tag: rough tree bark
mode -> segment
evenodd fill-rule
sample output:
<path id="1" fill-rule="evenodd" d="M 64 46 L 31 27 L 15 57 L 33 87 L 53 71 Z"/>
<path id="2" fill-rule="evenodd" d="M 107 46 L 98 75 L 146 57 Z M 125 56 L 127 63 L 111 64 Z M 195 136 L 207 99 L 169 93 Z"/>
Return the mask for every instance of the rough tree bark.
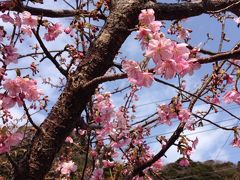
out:
<path id="1" fill-rule="evenodd" d="M 207 1 L 205 0 L 199 3 L 169 4 L 161 3 L 157 3 L 147 0 L 120 0 L 113 8 L 105 24 L 101 33 L 94 41 L 89 48 L 86 57 L 77 69 L 75 73 L 68 75 L 68 81 L 64 90 L 60 96 L 46 119 L 40 126 L 41 130 L 36 133 L 25 156 L 19 164 L 19 168 L 15 172 L 14 179 L 43 179 L 44 177 L 51 167 L 54 158 L 56 154 L 60 149 L 65 139 L 71 132 L 74 128 L 81 113 L 84 109 L 89 99 L 94 93 L 96 86 L 96 84 L 85 86 L 88 82 L 97 77 L 104 75 L 107 70 L 111 67 L 116 54 L 126 39 L 131 33 L 130 29 L 134 28 L 137 23 L 138 15 L 141 9 L 148 8 L 152 8 L 155 10 L 157 18 L 167 20 L 180 19 L 199 15 L 203 13 L 212 13 L 209 11 L 215 11 L 223 9 L 231 11 L 238 15 L 239 15 L 239 5 L 231 6 L 230 5 L 237 2 L 236 0 L 224 1 Z M 63 17 L 75 15 L 77 11 L 63 11 L 55 12 L 50 10 L 46 10 L 26 7 L 15 7 L 14 11 L 22 11 L 25 9 L 36 15 L 41 15 L 52 17 Z M 134 175 L 138 172 L 134 171 Z"/>
<path id="2" fill-rule="evenodd" d="M 21 164 L 19 170 L 15 175 L 15 179 L 43 179 L 45 175 L 49 170 L 54 157 L 61 147 L 61 146 L 65 139 L 74 128 L 81 112 L 82 112 L 91 96 L 94 92 L 96 86 L 85 88 L 85 84 L 96 77 L 102 76 L 111 67 L 114 58 L 123 43 L 130 33 L 129 29 L 134 28 L 135 24 L 137 24 L 137 18 L 140 11 L 140 7 L 143 7 L 146 1 L 142 0 L 123 0 L 118 3 L 109 16 L 102 32 L 91 45 L 82 64 L 75 73 L 69 75 L 67 85 L 46 119 L 40 126 L 43 131 L 38 131 L 31 142 L 31 146 Z"/>

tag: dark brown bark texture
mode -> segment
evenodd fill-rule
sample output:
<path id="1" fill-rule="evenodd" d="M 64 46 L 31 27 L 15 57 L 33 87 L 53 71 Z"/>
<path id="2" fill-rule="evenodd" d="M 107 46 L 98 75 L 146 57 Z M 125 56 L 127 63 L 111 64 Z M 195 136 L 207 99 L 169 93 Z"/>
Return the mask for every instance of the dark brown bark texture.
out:
<path id="1" fill-rule="evenodd" d="M 113 10 L 109 16 L 102 32 L 91 45 L 82 64 L 74 74 L 69 75 L 68 82 L 64 90 L 58 99 L 45 121 L 41 125 L 42 132 L 38 131 L 31 143 L 31 145 L 19 171 L 15 176 L 15 179 L 43 179 L 45 174 L 49 171 L 54 157 L 61 147 L 65 139 L 70 133 L 76 125 L 76 122 L 91 96 L 94 92 L 96 86 L 85 88 L 84 87 L 86 83 L 95 78 L 103 75 L 111 67 L 114 58 L 123 43 L 130 33 L 129 29 L 134 28 L 134 25 L 137 24 L 137 18 L 141 7 L 145 4 L 145 0 L 121 0 Z"/>
<path id="2" fill-rule="evenodd" d="M 111 10 L 111 14 L 107 17 L 106 22 L 101 33 L 90 46 L 86 56 L 81 64 L 73 74 L 69 74 L 68 81 L 64 90 L 60 96 L 46 119 L 40 126 L 42 130 L 36 133 L 23 160 L 19 163 L 19 167 L 15 174 L 14 179 L 18 180 L 23 179 L 44 179 L 44 177 L 51 167 L 53 161 L 56 154 L 60 149 L 65 139 L 71 132 L 74 128 L 81 113 L 94 92 L 97 85 L 95 82 L 92 86 L 86 86 L 87 83 L 92 80 L 105 74 L 108 69 L 112 66 L 113 61 L 121 46 L 130 34 L 129 29 L 133 29 L 138 22 L 138 15 L 141 9 L 150 8 L 154 8 L 158 20 L 167 20 L 180 19 L 199 15 L 203 13 L 209 13 L 209 11 L 215 11 L 226 7 L 239 1 L 204 1 L 200 3 L 191 3 L 175 4 L 157 3 L 147 0 L 119 0 Z M 76 14 L 76 11 L 65 11 L 63 10 L 58 12 L 54 11 L 35 8 L 23 7 L 19 8 L 17 7 L 13 10 L 18 11 L 27 10 L 36 15 L 40 15 L 52 17 L 61 17 L 72 16 Z M 146 167 L 157 159 L 164 155 L 165 151 L 173 144 L 178 137 L 183 128 L 182 125 L 170 140 L 169 147 L 165 147 L 157 157 L 146 165 Z M 238 8 L 239 5 L 230 7 L 228 10 L 240 15 Z M 136 168 L 133 175 L 136 175 L 139 169 Z"/>

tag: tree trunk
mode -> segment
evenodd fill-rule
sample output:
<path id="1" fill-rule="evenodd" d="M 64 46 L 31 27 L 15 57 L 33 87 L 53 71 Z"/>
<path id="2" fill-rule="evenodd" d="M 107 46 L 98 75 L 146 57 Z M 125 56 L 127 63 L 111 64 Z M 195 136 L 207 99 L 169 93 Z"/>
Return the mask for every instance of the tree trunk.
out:
<path id="1" fill-rule="evenodd" d="M 138 15 L 145 2 L 144 0 L 121 0 L 112 10 L 101 33 L 91 45 L 85 58 L 75 73 L 70 75 L 66 87 L 58 99 L 48 116 L 40 126 L 42 130 L 36 133 L 31 143 L 31 146 L 26 154 L 26 156 L 20 164 L 19 169 L 15 173 L 14 179 L 43 179 L 46 174 L 50 169 L 55 156 L 60 149 L 66 137 L 72 132 L 81 113 L 89 100 L 94 93 L 96 86 L 84 88 L 85 84 L 95 78 L 104 75 L 111 66 L 114 58 L 123 43 L 129 35 L 130 33 L 129 29 L 134 27 L 137 23 Z"/>

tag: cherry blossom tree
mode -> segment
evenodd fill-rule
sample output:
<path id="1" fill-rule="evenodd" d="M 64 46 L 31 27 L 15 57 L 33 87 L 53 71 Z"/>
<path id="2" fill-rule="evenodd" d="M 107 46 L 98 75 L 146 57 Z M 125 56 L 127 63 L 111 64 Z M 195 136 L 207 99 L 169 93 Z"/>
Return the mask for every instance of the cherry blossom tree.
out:
<path id="1" fill-rule="evenodd" d="M 43 179 L 51 168 L 63 178 L 69 179 L 71 175 L 78 172 L 81 179 L 103 179 L 107 172 L 117 179 L 123 173 L 122 179 L 149 179 L 160 172 L 163 165 L 162 159 L 171 146 L 176 146 L 180 155 L 179 166 L 189 166 L 191 155 L 198 145 L 199 138 L 192 139 L 185 135 L 184 131 L 193 131 L 207 122 L 218 128 L 235 133 L 231 144 L 235 147 L 240 147 L 240 128 L 237 124 L 227 128 L 207 118 L 209 113 L 222 111 L 233 119 L 240 120 L 239 116 L 224 107 L 224 104 L 235 104 L 240 105 L 240 93 L 238 89 L 238 83 L 240 75 L 239 66 L 240 49 L 238 44 L 223 52 L 222 44 L 228 41 L 225 33 L 226 19 L 230 20 L 239 26 L 240 4 L 238 0 L 204 0 L 177 1 L 173 3 L 163 3 L 152 0 L 86 0 L 66 1 L 55 0 L 50 3 L 54 6 L 60 5 L 63 9 L 55 9 L 45 6 L 46 1 L 36 0 L 25 1 L 17 0 L 7 1 L 0 1 L 1 14 L 0 41 L 1 56 L 0 81 L 1 88 L 0 97 L 0 110 L 2 119 L 0 133 L 0 154 L 7 157 L 12 166 L 14 179 Z M 206 14 L 217 20 L 221 25 L 223 29 L 215 29 L 221 32 L 221 39 L 217 53 L 202 46 L 194 46 L 189 43 L 193 29 L 184 28 L 183 24 L 184 19 Z M 140 120 L 132 118 L 139 112 L 135 104 L 141 97 L 141 90 L 152 89 L 153 83 L 161 88 L 168 87 L 172 88 L 177 92 L 164 104 L 158 103 L 154 114 Z M 135 38 L 139 43 L 142 54 L 142 59 L 130 59 L 126 56 L 121 56 L 120 49 L 131 33 L 136 33 Z M 147 141 L 148 137 L 152 136 L 152 129 L 165 125 L 172 126 L 174 122 L 178 124 L 174 132 L 168 137 L 161 135 L 154 135 L 159 144 L 158 152 L 153 151 Z M 184 79 L 203 69 L 209 69 L 196 90 L 189 90 Z M 68 153 L 61 151 L 62 146 L 76 147 L 84 156 L 81 169 Z M 54 82 L 49 78 L 40 78 L 49 71 L 39 67 L 44 63 L 50 67 L 54 75 L 59 78 L 59 82 Z M 54 89 L 59 90 L 60 94 L 57 99 L 48 96 L 48 92 L 41 90 L 45 86 L 50 86 Z M 198 102 L 208 105 L 208 109 L 203 111 L 193 111 Z M 41 124 L 37 123 L 34 115 L 42 113 L 46 116 Z M 114 105 L 113 96 L 126 95 L 120 103 Z M 109 92 L 107 87 L 102 85 L 113 81 L 114 91 Z M 13 152 L 20 149 L 24 151 L 16 157 Z M 119 87 L 118 81 L 124 81 L 126 86 Z M 28 132 L 29 127 L 33 128 L 31 136 Z M 212 40 L 209 35 L 205 44 Z M 16 118 L 16 111 L 22 112 L 22 116 L 18 113 Z"/>

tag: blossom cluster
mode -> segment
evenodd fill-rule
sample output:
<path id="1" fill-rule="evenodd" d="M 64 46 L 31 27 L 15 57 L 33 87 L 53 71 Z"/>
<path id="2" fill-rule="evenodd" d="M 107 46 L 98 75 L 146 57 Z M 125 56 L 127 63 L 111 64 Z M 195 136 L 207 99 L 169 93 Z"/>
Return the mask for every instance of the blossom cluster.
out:
<path id="1" fill-rule="evenodd" d="M 155 65 L 154 70 L 155 74 L 164 76 L 165 79 L 170 79 L 174 77 L 178 73 L 181 77 L 187 74 L 193 75 L 193 71 L 200 68 L 200 64 L 196 63 L 196 59 L 191 57 L 191 51 L 187 48 L 187 44 L 183 43 L 178 43 L 167 38 L 166 38 L 162 32 L 159 32 L 162 24 L 160 21 L 155 21 L 154 11 L 151 8 L 146 10 L 142 10 L 139 18 L 140 27 L 136 38 L 140 40 L 142 49 L 146 50 L 145 55 L 148 58 L 152 58 Z M 129 81 L 139 86 L 143 86 L 147 87 L 151 86 L 153 81 L 153 77 L 152 73 L 147 72 L 143 72 L 137 63 L 133 61 L 125 60 L 123 63 L 123 69 L 127 72 Z"/>
<path id="2" fill-rule="evenodd" d="M 237 136 L 233 139 L 232 144 L 233 147 L 237 147 L 240 148 L 240 136 L 239 135 Z"/>
<path id="3" fill-rule="evenodd" d="M 36 82 L 37 81 L 28 78 L 24 78 L 17 76 L 14 80 L 8 79 L 3 83 L 3 86 L 6 91 L 6 93 L 2 94 L 0 94 L 1 101 L 3 109 L 8 109 L 12 107 L 13 107 L 17 102 L 19 106 L 22 106 L 22 101 L 23 99 L 27 99 L 29 101 L 35 101 L 39 99 L 41 94 L 42 94 L 41 90 L 37 89 Z"/>
<path id="4" fill-rule="evenodd" d="M 32 16 L 30 12 L 26 11 L 22 11 L 24 12 L 18 14 L 14 13 L 13 15 L 7 14 L 2 14 L 0 17 L 1 18 L 3 22 L 10 23 L 20 28 L 24 35 L 25 34 L 30 36 L 32 35 L 32 31 L 31 29 L 37 26 L 38 22 L 38 20 L 37 18 Z"/>
<path id="5" fill-rule="evenodd" d="M 129 163 L 133 165 L 133 164 L 140 163 L 142 164 L 149 160 L 153 157 L 153 153 L 150 154 L 149 147 L 144 140 L 144 136 L 149 134 L 148 128 L 143 128 L 139 126 L 133 128 L 134 133 L 130 133 L 130 129 L 128 123 L 128 117 L 125 112 L 124 107 L 121 107 L 117 110 L 114 109 L 111 99 L 111 95 L 108 93 L 103 94 L 97 94 L 94 101 L 93 106 L 93 118 L 95 122 L 101 124 L 101 129 L 96 130 L 97 137 L 96 135 L 97 140 L 96 149 L 92 149 L 90 152 L 90 156 L 98 163 L 97 167 L 92 174 L 92 179 L 101 179 L 103 175 L 102 173 L 104 168 L 113 168 L 116 164 L 112 161 L 110 159 L 117 157 L 118 153 L 116 149 L 125 149 L 126 146 L 131 146 L 127 152 L 125 152 L 124 159 L 130 161 Z M 159 160 L 150 167 L 153 171 L 159 171 L 162 166 L 162 162 L 163 161 Z M 105 145 L 104 139 L 109 139 L 108 148 L 103 148 L 104 143 Z M 141 158 L 135 153 L 141 149 Z M 98 153 L 103 154 L 104 158 L 97 156 Z M 125 172 L 127 175 L 130 171 L 126 168 Z"/>
<path id="6" fill-rule="evenodd" d="M 2 50 L 3 56 L 3 58 L 6 65 L 10 64 L 11 63 L 16 63 L 18 62 L 19 54 L 17 52 L 17 48 L 15 48 L 12 44 L 10 45 L 5 45 L 3 48 L 3 52 Z"/>
<path id="7" fill-rule="evenodd" d="M 149 86 L 151 86 L 153 81 L 154 81 L 153 74 L 148 72 L 143 72 L 138 64 L 134 61 L 128 60 L 124 60 L 122 63 L 122 65 L 123 69 L 127 72 L 128 76 L 128 81 L 139 86 L 151 87 Z"/>
<path id="8" fill-rule="evenodd" d="M 111 135 L 113 139 L 118 138 L 118 141 L 111 146 L 116 146 L 123 145 L 127 142 L 125 140 L 123 144 L 123 142 L 119 139 L 122 139 L 125 134 L 128 125 L 127 120 L 121 108 L 117 111 L 114 108 L 113 104 L 111 100 L 111 94 L 109 93 L 105 93 L 103 94 L 98 94 L 95 96 L 95 100 L 93 106 L 93 118 L 96 123 L 100 123 L 101 126 L 102 124 L 102 129 L 97 131 L 98 136 L 96 137 L 99 139 L 103 139 L 107 135 Z M 126 130 L 124 131 L 121 130 Z M 120 133 L 117 132 L 122 132 Z"/>
<path id="9" fill-rule="evenodd" d="M 0 135 L 0 154 L 5 153 L 10 151 L 11 146 L 15 146 L 19 144 L 22 140 L 23 138 L 23 134 L 18 132 L 12 133 L 1 132 Z"/>
<path id="10" fill-rule="evenodd" d="M 77 166 L 75 164 L 72 160 L 69 161 L 60 163 L 57 169 L 57 170 L 61 172 L 61 174 L 69 176 L 71 173 L 76 171 L 77 170 Z"/>
<path id="11" fill-rule="evenodd" d="M 158 106 L 157 111 L 159 116 L 159 120 L 161 124 L 163 124 L 172 125 L 171 119 L 177 118 L 182 122 L 187 122 L 189 119 L 191 114 L 189 110 L 187 109 L 182 108 L 182 104 L 180 103 L 172 104 L 167 105 L 165 104 Z"/>
<path id="12" fill-rule="evenodd" d="M 224 98 L 224 102 L 226 103 L 230 103 L 234 102 L 239 105 L 240 105 L 240 94 L 237 90 L 233 89 L 233 90 L 226 93 L 223 98 Z"/>
<path id="13" fill-rule="evenodd" d="M 183 156 L 179 162 L 179 165 L 183 167 L 186 167 L 190 165 L 190 164 L 189 160 L 191 155 L 193 151 L 193 149 L 196 149 L 196 147 L 199 141 L 197 137 L 195 140 L 191 140 L 187 138 L 182 137 L 184 138 L 180 139 L 180 144 L 182 144 L 178 147 L 180 151 L 180 152 Z M 190 147 L 189 143 L 189 141 L 192 145 Z"/>
<path id="14" fill-rule="evenodd" d="M 90 180 L 103 180 L 103 169 L 101 168 L 96 168 L 93 172 L 91 177 Z"/>
<path id="15" fill-rule="evenodd" d="M 31 13 L 27 11 L 23 11 L 22 13 L 16 14 L 17 13 L 11 14 L 2 14 L 0 17 L 1 18 L 3 22 L 10 23 L 18 27 L 24 35 L 32 36 L 32 29 L 36 27 L 38 24 L 38 18 L 35 17 L 31 15 Z M 47 41 L 52 41 L 56 39 L 63 31 L 63 30 L 60 24 L 58 23 L 47 23 L 47 25 L 45 25 L 47 30 L 47 33 L 44 34 L 44 39 Z M 3 30 L 0 30 L 0 41 L 1 41 L 4 35 L 4 34 Z M 71 31 L 70 29 L 66 29 L 66 33 L 70 33 Z"/>
<path id="16" fill-rule="evenodd" d="M 57 23 L 50 25 L 50 23 L 47 27 L 48 32 L 46 34 L 45 32 L 44 39 L 47 41 L 54 41 L 63 31 L 61 25 L 58 23 Z"/>
<path id="17" fill-rule="evenodd" d="M 111 118 L 114 114 L 114 107 L 111 100 L 111 95 L 110 93 L 106 93 L 104 94 L 98 94 L 95 96 L 95 100 L 93 108 L 94 110 L 94 118 L 95 122 L 99 123 L 102 122 L 109 122 Z"/>

